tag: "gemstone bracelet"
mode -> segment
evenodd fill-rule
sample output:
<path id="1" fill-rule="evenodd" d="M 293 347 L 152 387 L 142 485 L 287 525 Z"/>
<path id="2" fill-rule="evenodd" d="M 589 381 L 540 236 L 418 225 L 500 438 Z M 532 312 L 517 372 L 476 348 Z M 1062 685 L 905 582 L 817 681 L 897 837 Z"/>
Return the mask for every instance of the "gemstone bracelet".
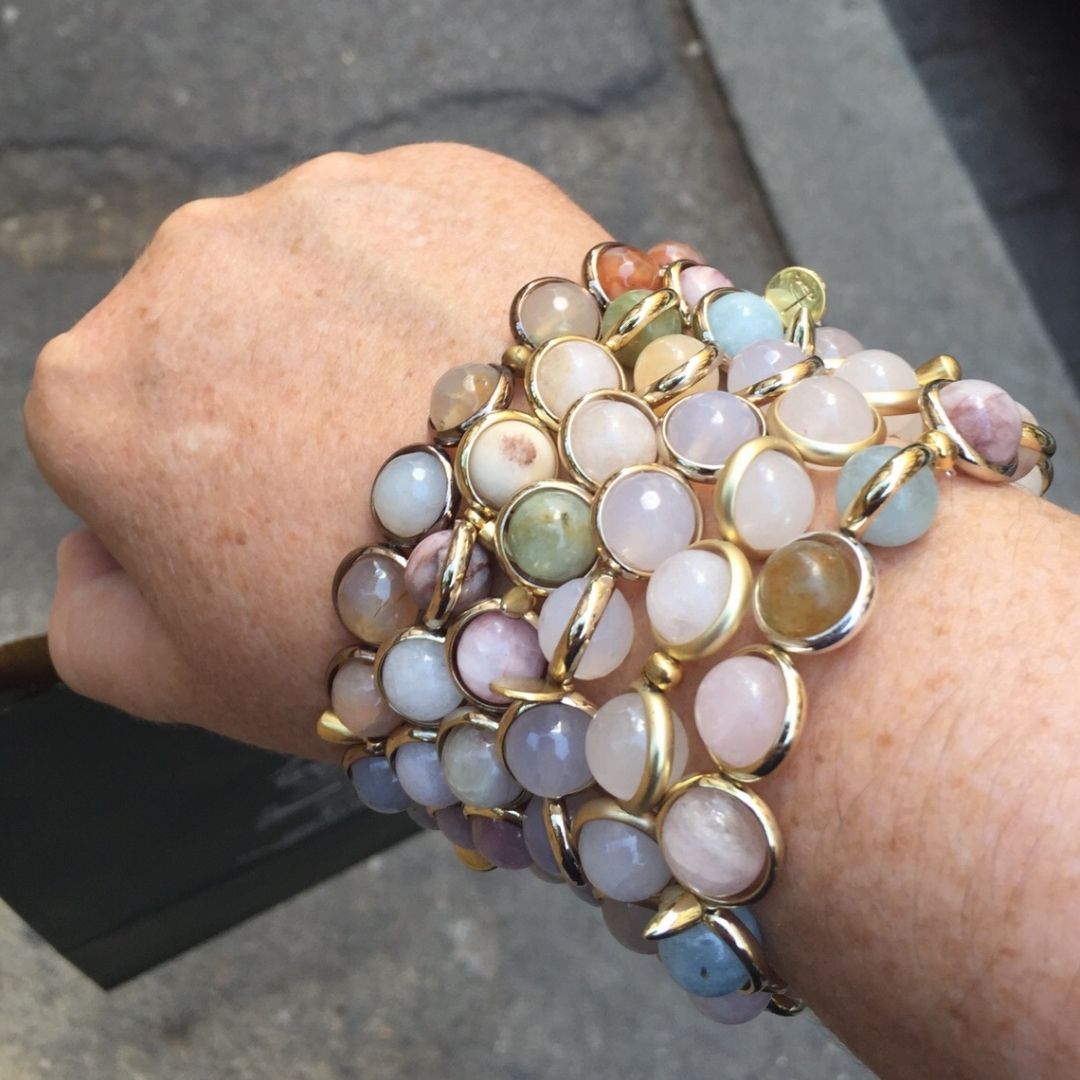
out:
<path id="1" fill-rule="evenodd" d="M 404 447 L 385 461 L 372 486 L 371 511 L 387 542 L 351 552 L 336 574 L 332 600 L 357 643 L 333 658 L 328 677 L 331 706 L 317 721 L 321 737 L 344 746 L 344 764 L 362 802 L 377 812 L 404 812 L 447 835 L 462 862 L 476 870 L 527 868 L 599 907 L 615 939 L 638 953 L 655 954 L 704 1015 L 723 1023 L 744 1022 L 764 1010 L 788 1016 L 802 1009 L 766 958 L 753 905 L 769 888 L 784 856 L 780 829 L 754 783 L 781 765 L 804 726 L 808 701 L 794 658 L 841 646 L 864 626 L 875 595 L 875 564 L 867 546 L 906 545 L 930 528 L 938 499 L 937 475 L 958 471 L 1044 493 L 1052 478 L 1053 440 L 1030 413 L 993 384 L 961 378 L 957 360 L 943 354 L 915 369 L 897 354 L 864 347 L 847 331 L 823 326 L 826 285 L 813 270 L 792 266 L 774 275 L 762 296 L 741 290 L 685 244 L 668 243 L 648 251 L 605 242 L 587 253 L 583 285 L 550 276 L 526 284 L 511 304 L 512 343 L 498 364 L 472 363 L 449 370 L 435 384 L 429 416 L 431 443 Z M 667 698 L 687 663 L 717 658 L 750 611 L 763 639 L 714 662 L 697 688 L 693 720 L 716 771 L 686 776 L 688 736 Z M 655 647 L 624 691 L 600 704 L 588 688 L 626 665 L 636 634 L 631 608 L 618 585 L 644 579 L 647 622 Z M 812 469 L 835 470 L 838 529 L 807 532 L 816 509 Z"/>

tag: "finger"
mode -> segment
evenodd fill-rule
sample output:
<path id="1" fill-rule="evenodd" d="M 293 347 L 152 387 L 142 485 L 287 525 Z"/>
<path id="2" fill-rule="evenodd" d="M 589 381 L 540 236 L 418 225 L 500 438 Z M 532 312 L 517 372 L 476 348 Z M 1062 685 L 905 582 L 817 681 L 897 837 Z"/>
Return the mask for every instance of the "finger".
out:
<path id="1" fill-rule="evenodd" d="M 53 663 L 62 681 L 75 691 L 135 715 L 153 719 L 167 719 L 175 715 L 180 694 L 186 682 L 182 660 L 158 618 L 132 580 L 91 531 L 83 529 L 66 536 L 59 546 L 57 556 L 58 577 L 49 623 L 49 647 Z"/>

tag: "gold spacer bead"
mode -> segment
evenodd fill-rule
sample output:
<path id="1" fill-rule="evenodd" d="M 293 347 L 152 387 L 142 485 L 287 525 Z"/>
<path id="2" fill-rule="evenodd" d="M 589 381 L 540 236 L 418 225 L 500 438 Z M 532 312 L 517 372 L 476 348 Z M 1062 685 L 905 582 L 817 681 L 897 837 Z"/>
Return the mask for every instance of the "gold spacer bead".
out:
<path id="1" fill-rule="evenodd" d="M 523 373 L 534 351 L 531 347 L 523 344 L 515 344 L 508 347 L 503 354 L 502 363 L 516 373 Z"/>
<path id="2" fill-rule="evenodd" d="M 533 610 L 535 602 L 533 596 L 526 587 L 518 585 L 511 588 L 501 597 L 500 604 L 502 613 L 513 618 L 522 618 Z"/>
<path id="3" fill-rule="evenodd" d="M 454 851 L 461 863 L 471 870 L 479 872 L 486 872 L 494 869 L 495 865 L 475 851 L 462 848 L 455 845 Z"/>
<path id="4" fill-rule="evenodd" d="M 952 469 L 956 466 L 957 449 L 953 441 L 948 434 L 936 429 L 924 433 L 918 441 L 927 447 L 935 456 L 934 467 L 935 471 L 947 471 Z"/>
<path id="5" fill-rule="evenodd" d="M 678 685 L 682 677 L 682 665 L 677 659 L 662 651 L 656 651 L 649 656 L 645 663 L 643 671 L 643 677 L 651 686 L 662 693 L 666 692 Z"/>

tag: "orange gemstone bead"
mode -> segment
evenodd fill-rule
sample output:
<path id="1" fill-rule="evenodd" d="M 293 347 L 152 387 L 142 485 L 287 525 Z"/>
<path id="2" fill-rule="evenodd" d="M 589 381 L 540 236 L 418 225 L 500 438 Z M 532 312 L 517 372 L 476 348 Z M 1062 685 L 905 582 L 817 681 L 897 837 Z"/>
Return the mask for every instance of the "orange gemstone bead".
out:
<path id="1" fill-rule="evenodd" d="M 639 289 L 654 290 L 660 287 L 661 281 L 659 267 L 652 257 L 640 249 L 625 245 L 613 245 L 601 253 L 597 261 L 597 276 L 601 288 L 610 301 L 628 291 Z"/>
<path id="2" fill-rule="evenodd" d="M 658 266 L 662 268 L 679 260 L 688 260 L 699 264 L 704 263 L 704 256 L 696 249 L 690 245 L 680 241 L 664 241 L 654 245 L 648 250 L 648 254 Z"/>
<path id="3" fill-rule="evenodd" d="M 823 633 L 837 623 L 853 605 L 859 589 L 859 572 L 854 563 L 839 550 L 819 540 L 802 537 L 775 551 L 762 567 L 757 585 L 761 613 L 769 626 L 787 636 L 807 637 Z"/>

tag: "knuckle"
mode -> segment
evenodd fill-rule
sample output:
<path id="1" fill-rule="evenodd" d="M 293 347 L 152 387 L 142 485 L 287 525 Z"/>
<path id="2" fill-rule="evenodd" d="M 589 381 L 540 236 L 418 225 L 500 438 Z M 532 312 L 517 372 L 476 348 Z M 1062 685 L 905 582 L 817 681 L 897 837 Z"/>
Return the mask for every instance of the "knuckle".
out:
<path id="1" fill-rule="evenodd" d="M 225 217 L 225 206 L 232 200 L 224 198 L 209 197 L 194 200 L 183 204 L 173 210 L 158 227 L 156 238 L 182 236 L 193 232 L 200 231 L 208 225 L 215 225 Z"/>
<path id="2" fill-rule="evenodd" d="M 330 185 L 350 182 L 361 176 L 365 169 L 365 163 L 368 159 L 365 155 L 344 151 L 332 151 L 313 158 L 290 170 L 282 179 L 289 185 Z"/>

